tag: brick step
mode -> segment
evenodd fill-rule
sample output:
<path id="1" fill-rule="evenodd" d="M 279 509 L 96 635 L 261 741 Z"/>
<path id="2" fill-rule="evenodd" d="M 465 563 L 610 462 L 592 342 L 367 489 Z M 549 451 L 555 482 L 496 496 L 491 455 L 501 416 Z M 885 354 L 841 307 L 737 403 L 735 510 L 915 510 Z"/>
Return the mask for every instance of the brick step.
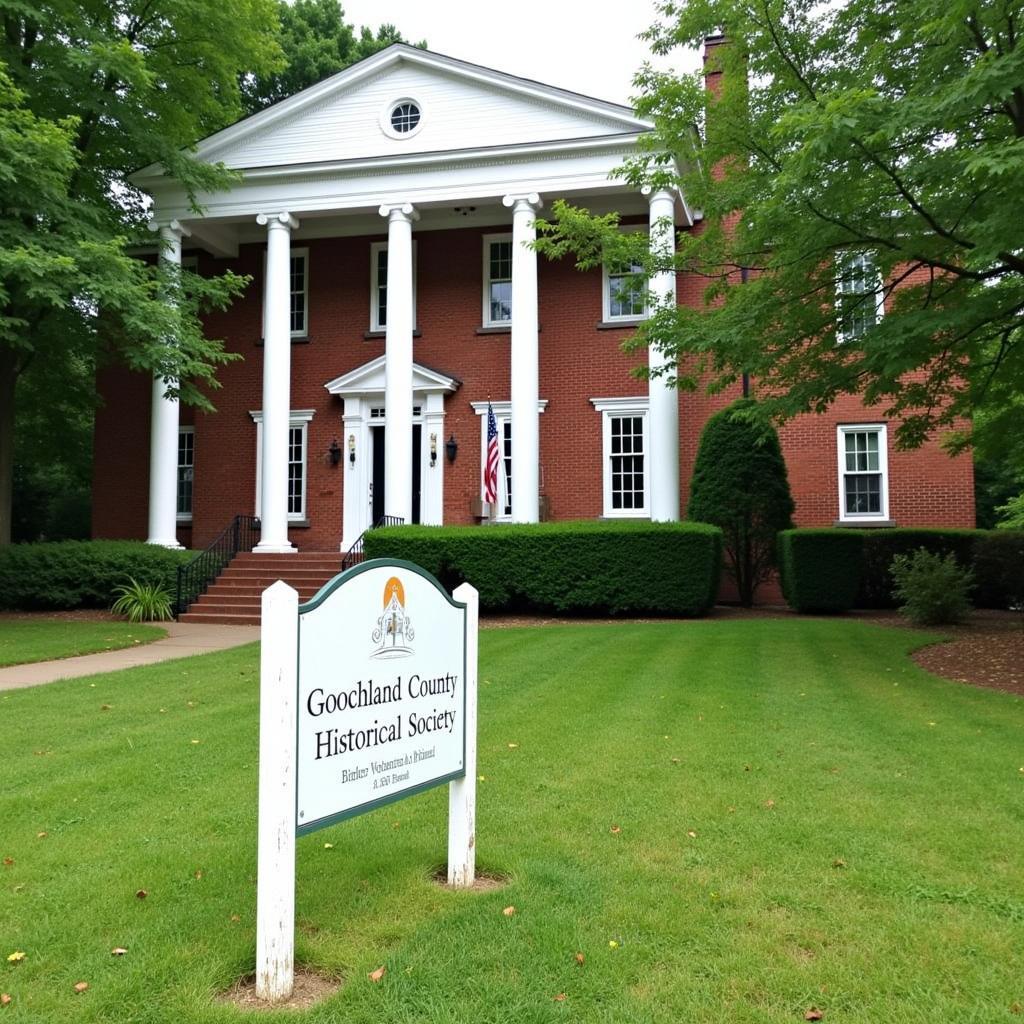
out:
<path id="1" fill-rule="evenodd" d="M 326 580 L 337 574 L 330 571 L 319 571 L 311 569 L 278 570 L 265 568 L 239 568 L 232 565 L 221 573 L 218 580 L 247 580 L 256 583 L 267 580 L 267 585 L 279 579 L 284 579 L 288 581 L 311 582 L 319 580 Z"/>
<path id="2" fill-rule="evenodd" d="M 258 609 L 253 613 L 226 613 L 214 611 L 189 611 L 184 613 L 179 617 L 179 621 L 189 623 L 223 624 L 230 625 L 260 625 L 260 614 Z"/>
<path id="3" fill-rule="evenodd" d="M 277 566 L 318 564 L 328 567 L 340 566 L 343 557 L 342 553 L 297 553 L 293 555 L 262 555 L 250 552 L 237 555 L 232 563 L 239 566 L 248 566 L 256 564 Z"/>
<path id="4" fill-rule="evenodd" d="M 201 597 L 213 597 L 231 600 L 242 598 L 254 598 L 259 600 L 265 588 L 242 585 L 227 585 L 219 582 L 210 586 Z M 298 593 L 301 600 L 307 600 L 315 595 L 321 587 L 317 586 L 304 586 L 293 587 Z"/>

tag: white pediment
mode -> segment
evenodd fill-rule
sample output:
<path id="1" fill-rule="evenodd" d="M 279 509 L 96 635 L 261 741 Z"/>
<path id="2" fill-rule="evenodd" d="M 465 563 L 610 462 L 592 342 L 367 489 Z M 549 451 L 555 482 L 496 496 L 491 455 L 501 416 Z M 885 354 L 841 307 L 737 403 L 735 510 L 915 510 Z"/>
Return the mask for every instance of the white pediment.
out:
<path id="1" fill-rule="evenodd" d="M 330 381 L 324 385 L 330 394 L 343 397 L 378 393 L 383 394 L 385 387 L 385 356 L 382 355 Z M 461 385 L 459 380 L 413 362 L 413 385 L 412 389 L 414 394 L 441 394 L 454 392 Z"/>
<path id="2" fill-rule="evenodd" d="M 649 124 L 637 118 L 629 108 L 593 99 L 400 44 L 395 45 L 205 140 L 196 149 L 200 159 L 222 162 L 235 169 L 249 169 L 430 154 L 634 134 L 649 130 Z M 416 102 L 422 116 L 416 130 L 400 137 L 388 129 L 393 104 L 406 99 Z"/>

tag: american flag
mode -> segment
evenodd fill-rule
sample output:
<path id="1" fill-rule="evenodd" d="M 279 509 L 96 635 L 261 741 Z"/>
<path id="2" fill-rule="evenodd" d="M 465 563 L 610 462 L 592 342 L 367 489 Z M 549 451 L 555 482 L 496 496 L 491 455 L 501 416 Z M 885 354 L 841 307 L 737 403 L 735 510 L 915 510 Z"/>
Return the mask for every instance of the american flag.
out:
<path id="1" fill-rule="evenodd" d="M 484 500 L 493 504 L 497 498 L 497 475 L 499 459 L 498 433 L 496 419 L 490 402 L 488 402 L 487 421 L 487 444 L 485 464 L 483 475 L 483 482 Z"/>

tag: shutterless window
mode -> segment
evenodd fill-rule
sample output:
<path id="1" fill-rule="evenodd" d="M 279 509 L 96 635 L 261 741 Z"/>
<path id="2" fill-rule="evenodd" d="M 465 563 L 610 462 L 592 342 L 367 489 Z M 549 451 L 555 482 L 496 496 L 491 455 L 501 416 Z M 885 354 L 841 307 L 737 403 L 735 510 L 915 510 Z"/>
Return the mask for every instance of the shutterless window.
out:
<path id="1" fill-rule="evenodd" d="M 305 492 L 306 488 L 305 469 L 305 450 L 306 428 L 303 424 L 298 426 L 291 426 L 289 430 L 288 483 L 288 512 L 290 516 L 304 517 L 305 508 Z"/>
<path id="2" fill-rule="evenodd" d="M 612 266 L 607 273 L 607 316 L 608 320 L 643 318 L 646 314 L 646 288 L 642 280 L 635 276 L 642 272 L 642 266 L 638 264 Z"/>
<path id="3" fill-rule="evenodd" d="M 388 253 L 387 242 L 371 244 L 371 315 L 370 330 L 381 331 L 386 329 L 388 296 L 387 287 Z M 417 246 L 414 240 L 412 249 L 413 257 L 413 323 L 416 324 L 416 296 L 417 284 L 416 261 Z"/>
<path id="4" fill-rule="evenodd" d="M 883 310 L 881 282 L 874 254 L 864 251 L 839 253 L 836 260 L 837 274 L 837 298 L 838 336 L 841 341 L 851 341 L 865 336 L 880 320 Z"/>
<path id="5" fill-rule="evenodd" d="M 308 292 L 308 252 L 297 253 L 293 252 L 290 258 L 290 327 L 292 336 L 300 336 L 307 334 Z"/>
<path id="6" fill-rule="evenodd" d="M 484 276 L 483 321 L 484 326 L 500 326 L 511 323 L 512 276 L 512 239 L 510 235 L 484 236 Z"/>
<path id="7" fill-rule="evenodd" d="M 887 467 L 885 427 L 842 427 L 839 434 L 840 457 L 841 519 L 887 518 Z"/>
<path id="8" fill-rule="evenodd" d="M 609 420 L 610 443 L 611 505 L 613 512 L 642 510 L 646 507 L 645 482 L 644 417 L 639 415 L 622 416 L 610 415 Z"/>
<path id="9" fill-rule="evenodd" d="M 192 518 L 193 500 L 194 465 L 194 428 L 180 428 L 178 442 L 177 479 L 177 518 L 188 520 Z"/>

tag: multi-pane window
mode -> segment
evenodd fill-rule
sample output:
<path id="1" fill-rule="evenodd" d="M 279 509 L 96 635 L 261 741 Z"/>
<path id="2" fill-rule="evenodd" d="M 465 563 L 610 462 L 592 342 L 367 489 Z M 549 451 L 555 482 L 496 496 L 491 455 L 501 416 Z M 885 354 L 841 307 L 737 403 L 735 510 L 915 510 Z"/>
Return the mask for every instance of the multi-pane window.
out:
<path id="1" fill-rule="evenodd" d="M 403 101 L 393 108 L 390 117 L 390 122 L 393 130 L 400 134 L 406 134 L 412 131 L 419 125 L 421 114 L 418 105 L 410 101 Z"/>
<path id="2" fill-rule="evenodd" d="M 611 416 L 609 425 L 610 435 L 611 509 L 631 511 L 645 508 L 644 421 L 643 416 Z"/>
<path id="3" fill-rule="evenodd" d="M 837 311 L 837 337 L 844 342 L 856 340 L 867 334 L 879 321 L 883 312 L 883 301 L 880 277 L 873 253 L 861 250 L 837 254 L 836 263 Z"/>
<path id="4" fill-rule="evenodd" d="M 304 251 L 297 252 L 293 251 L 290 258 L 290 328 L 292 336 L 304 336 L 307 332 L 308 295 L 308 252 Z"/>
<path id="5" fill-rule="evenodd" d="M 592 403 L 602 415 L 603 455 L 603 515 L 607 517 L 641 517 L 649 514 L 649 490 L 647 398 L 592 398 Z"/>
<path id="6" fill-rule="evenodd" d="M 384 242 L 371 244 L 371 315 L 370 330 L 375 331 L 382 331 L 386 329 L 387 321 L 388 292 L 387 287 L 388 257 L 388 244 Z M 413 323 L 416 324 L 416 243 L 413 242 Z"/>
<path id="7" fill-rule="evenodd" d="M 513 484 L 511 410 L 510 401 L 496 401 L 492 403 L 498 432 L 500 457 L 498 467 L 496 520 L 509 520 L 512 513 L 512 492 Z M 486 462 L 487 442 L 487 402 L 473 402 L 472 407 L 479 417 L 481 424 L 481 498 L 483 498 L 483 473 Z M 538 412 L 542 414 L 547 405 L 547 399 L 541 399 L 538 403 Z"/>
<path id="8" fill-rule="evenodd" d="M 307 508 L 306 498 L 307 490 L 308 423 L 314 415 L 313 410 L 294 410 L 290 413 L 288 439 L 287 505 L 288 519 L 294 523 L 306 520 Z M 250 413 L 257 427 L 255 515 L 260 516 L 262 512 L 262 468 L 264 427 L 262 410 Z"/>
<path id="9" fill-rule="evenodd" d="M 302 516 L 305 508 L 305 425 L 289 427 L 288 483 L 288 515 Z"/>
<path id="10" fill-rule="evenodd" d="M 887 476 L 886 431 L 884 425 L 858 426 L 839 427 L 840 520 L 887 519 Z"/>
<path id="11" fill-rule="evenodd" d="M 193 504 L 194 460 L 194 428 L 190 427 L 179 428 L 178 443 L 177 478 L 177 500 L 176 510 L 178 520 L 191 520 Z"/>
<path id="12" fill-rule="evenodd" d="M 512 238 L 508 235 L 484 235 L 484 274 L 483 323 L 484 327 L 508 325 L 511 321 L 512 309 Z"/>
<path id="13" fill-rule="evenodd" d="M 621 264 L 606 268 L 605 277 L 605 319 L 610 320 L 643 318 L 646 314 L 647 291 L 645 282 L 639 276 L 644 269 L 638 264 Z"/>

